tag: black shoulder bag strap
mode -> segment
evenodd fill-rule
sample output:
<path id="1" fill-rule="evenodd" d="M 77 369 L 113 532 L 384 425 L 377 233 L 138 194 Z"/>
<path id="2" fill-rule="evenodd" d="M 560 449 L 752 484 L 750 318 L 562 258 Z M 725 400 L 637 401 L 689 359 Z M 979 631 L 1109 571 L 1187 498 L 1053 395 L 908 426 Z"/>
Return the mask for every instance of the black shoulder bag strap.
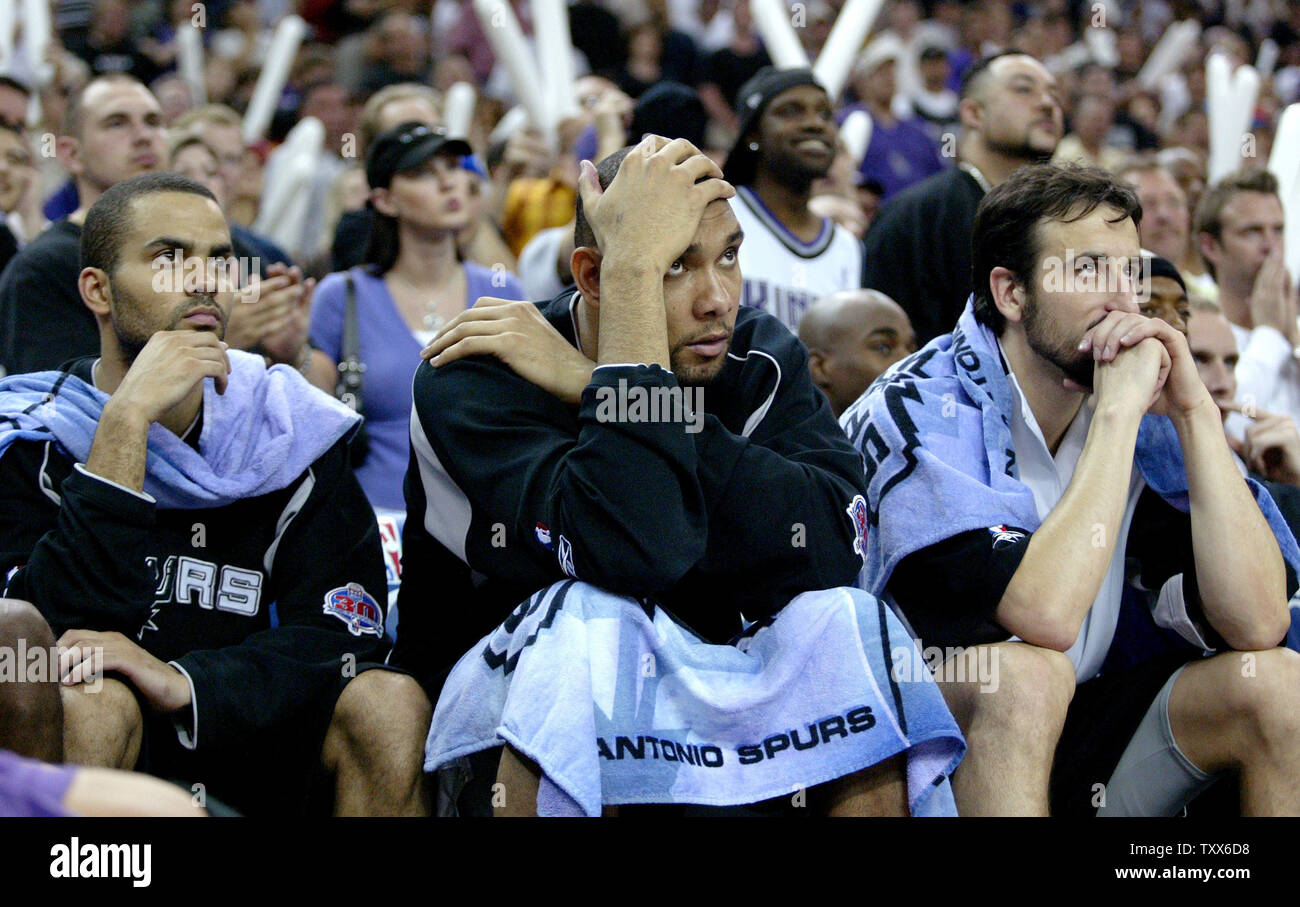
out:
<path id="1" fill-rule="evenodd" d="M 358 414 L 364 416 L 362 396 L 363 375 L 367 367 L 359 358 L 359 338 L 355 280 L 349 272 L 346 279 L 345 309 L 339 361 L 338 365 L 339 379 L 335 389 L 335 396 Z M 365 436 L 364 422 L 352 441 L 353 465 L 360 465 L 368 449 L 368 440 Z"/>

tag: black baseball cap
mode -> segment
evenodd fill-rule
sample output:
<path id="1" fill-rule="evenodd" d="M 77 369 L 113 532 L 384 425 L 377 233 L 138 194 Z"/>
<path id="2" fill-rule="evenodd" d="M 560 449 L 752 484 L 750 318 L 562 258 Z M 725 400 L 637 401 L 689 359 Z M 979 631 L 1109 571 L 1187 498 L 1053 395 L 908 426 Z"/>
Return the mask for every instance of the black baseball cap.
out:
<path id="1" fill-rule="evenodd" d="M 708 114 L 696 91 L 687 85 L 665 80 L 646 90 L 637 101 L 633 109 L 631 124 L 627 131 L 629 136 L 658 135 L 671 139 L 684 138 L 699 148 L 703 148 L 708 124 Z"/>
<path id="2" fill-rule="evenodd" d="M 463 140 L 450 138 L 444 129 L 413 121 L 401 124 L 379 135 L 373 143 L 367 156 L 366 167 L 367 180 L 371 188 L 388 188 L 395 174 L 420 166 L 439 153 L 447 153 L 467 157 L 473 154 L 471 146 Z"/>
<path id="3" fill-rule="evenodd" d="M 1162 277 L 1171 279 L 1178 283 L 1184 293 L 1187 293 L 1187 287 L 1184 279 L 1176 266 L 1165 258 L 1155 255 L 1151 255 L 1148 260 L 1149 274 L 1151 278 Z"/>
<path id="4" fill-rule="evenodd" d="M 724 168 L 724 178 L 734 186 L 748 185 L 754 178 L 760 153 L 749 148 L 747 134 L 773 99 L 791 88 L 803 85 L 812 85 L 824 90 L 809 68 L 778 69 L 769 66 L 762 69 L 741 87 L 734 102 L 739 121 L 739 128 L 736 140 L 727 158 Z"/>

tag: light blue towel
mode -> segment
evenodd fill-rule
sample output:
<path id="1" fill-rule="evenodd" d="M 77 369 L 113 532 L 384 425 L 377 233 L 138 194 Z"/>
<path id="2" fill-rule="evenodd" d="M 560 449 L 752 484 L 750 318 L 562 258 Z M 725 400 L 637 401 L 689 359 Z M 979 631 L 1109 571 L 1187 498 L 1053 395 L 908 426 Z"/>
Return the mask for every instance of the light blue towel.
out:
<path id="1" fill-rule="evenodd" d="M 955 815 L 949 779 L 966 746 L 932 678 L 894 682 L 888 660 L 891 650 L 912 644 L 898 619 L 875 598 L 850 588 L 800 594 L 770 623 L 731 645 L 705 644 L 663 610 L 574 581 L 564 581 L 534 595 L 456 664 L 439 699 L 427 742 L 425 769 L 432 771 L 473 753 L 507 742 L 541 767 L 540 812 L 600 816 L 602 805 L 642 803 L 745 804 L 793 794 L 907 752 L 908 801 L 914 815 Z"/>
<path id="2" fill-rule="evenodd" d="M 285 488 L 340 439 L 360 424 L 360 418 L 348 407 L 309 384 L 297 370 L 284 366 L 266 367 L 261 356 L 230 349 L 231 372 L 225 394 L 217 394 L 212 379 L 204 379 L 203 421 L 199 444 L 201 454 L 159 424 L 151 425 L 148 438 L 148 467 L 144 487 L 162 509 L 197 509 L 218 507 Z M 0 456 L 14 440 L 54 440 L 78 462 L 86 463 L 107 395 L 71 374 L 48 371 L 10 376 L 0 381 Z"/>
<path id="3" fill-rule="evenodd" d="M 1019 480 L 1010 429 L 1013 393 L 992 331 L 975 320 L 969 301 L 954 332 L 937 338 L 887 371 L 841 417 L 842 426 L 863 456 L 868 484 L 866 561 L 858 586 L 879 595 L 899 562 L 908 555 L 959 533 L 1003 524 L 1034 531 L 1040 524 L 1031 490 Z M 1140 423 L 1135 463 L 1149 487 L 1176 508 L 1187 513 L 1189 504 L 1183 455 L 1176 431 L 1168 417 L 1148 415 Z M 1285 560 L 1300 572 L 1300 549 L 1267 490 L 1249 478 L 1248 485 L 1275 535 Z"/>

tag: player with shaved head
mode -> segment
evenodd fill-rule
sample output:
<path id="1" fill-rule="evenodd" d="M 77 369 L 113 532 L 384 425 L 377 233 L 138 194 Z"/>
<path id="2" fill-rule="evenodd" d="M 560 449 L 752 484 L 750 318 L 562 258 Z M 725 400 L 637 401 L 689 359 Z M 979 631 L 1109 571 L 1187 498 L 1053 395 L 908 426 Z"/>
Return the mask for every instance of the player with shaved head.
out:
<path id="1" fill-rule="evenodd" d="M 837 418 L 891 365 L 916 350 L 916 338 L 906 314 L 898 304 L 882 293 L 872 290 L 851 290 L 832 294 L 817 301 L 800 322 L 799 337 L 808 350 L 813 381 L 827 396 Z"/>

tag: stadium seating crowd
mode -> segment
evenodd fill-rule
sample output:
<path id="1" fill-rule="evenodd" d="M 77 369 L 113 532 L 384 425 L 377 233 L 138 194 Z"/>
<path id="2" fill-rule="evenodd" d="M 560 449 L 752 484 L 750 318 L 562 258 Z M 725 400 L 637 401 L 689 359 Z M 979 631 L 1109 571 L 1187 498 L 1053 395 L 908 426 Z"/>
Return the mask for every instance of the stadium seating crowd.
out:
<path id="1" fill-rule="evenodd" d="M 0 815 L 193 813 L 173 787 L 205 786 L 208 813 L 436 815 L 679 812 L 1050 814 L 1300 813 L 1300 628 L 1291 628 L 1300 547 L 1300 4 L 1275 0 L 383 0 L 53 0 L 17 4 L 13 35 L 0 35 L 0 745 Z M 663 418 L 602 409 L 639 391 L 665 407 Z M 813 628 L 863 647 L 854 676 L 841 656 Z M 808 692 L 781 647 L 810 646 Z M 57 652 L 40 678 L 19 671 L 39 649 Z M 267 755 L 257 773 L 234 764 L 242 751 Z"/>

